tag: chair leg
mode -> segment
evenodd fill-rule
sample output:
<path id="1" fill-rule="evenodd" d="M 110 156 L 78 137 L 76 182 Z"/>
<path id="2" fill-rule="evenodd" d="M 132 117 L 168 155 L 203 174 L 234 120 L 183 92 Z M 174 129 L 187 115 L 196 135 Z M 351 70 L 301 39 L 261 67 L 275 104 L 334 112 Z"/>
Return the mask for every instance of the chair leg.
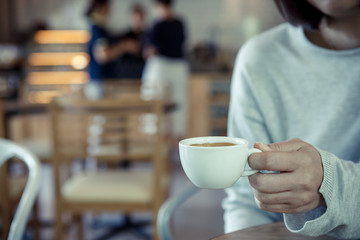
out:
<path id="1" fill-rule="evenodd" d="M 1 196 L 0 206 L 2 225 L 2 239 L 7 239 L 9 234 L 10 229 L 13 206 L 11 202 L 9 191 L 8 167 L 8 163 L 5 163 L 4 165 L 0 167 L 0 180 L 1 184 L 0 191 L 0 198 Z"/>
<path id="2" fill-rule="evenodd" d="M 11 222 L 10 221 L 11 217 L 9 216 L 11 215 L 9 211 L 11 209 L 7 208 L 9 209 L 1 209 L 2 221 L 2 239 L 7 239 L 8 237 Z"/>
<path id="3" fill-rule="evenodd" d="M 74 216 L 74 219 L 76 223 L 78 231 L 78 238 L 76 239 L 80 240 L 83 240 L 84 238 L 84 234 L 83 221 L 82 214 L 78 214 Z"/>
<path id="4" fill-rule="evenodd" d="M 58 240 L 62 240 L 63 238 L 63 229 L 62 214 L 62 210 L 58 205 L 56 208 L 56 213 L 55 228 L 54 239 Z"/>
<path id="5" fill-rule="evenodd" d="M 160 240 L 160 238 L 158 234 L 156 222 L 156 217 L 153 221 L 152 225 L 153 231 L 152 240 Z"/>

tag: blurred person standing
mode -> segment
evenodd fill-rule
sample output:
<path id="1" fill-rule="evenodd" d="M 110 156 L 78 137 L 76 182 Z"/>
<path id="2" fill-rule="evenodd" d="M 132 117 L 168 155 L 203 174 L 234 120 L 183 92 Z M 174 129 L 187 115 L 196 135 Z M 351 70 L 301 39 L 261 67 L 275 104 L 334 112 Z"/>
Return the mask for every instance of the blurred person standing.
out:
<path id="1" fill-rule="evenodd" d="M 136 4 L 131 7 L 130 14 L 130 26 L 119 38 L 120 41 L 132 41 L 136 43 L 138 47 L 137 52 L 131 51 L 126 51 L 116 60 L 114 68 L 115 74 L 117 78 L 122 79 L 139 79 L 141 78 L 145 62 L 143 55 L 143 52 L 145 40 L 146 25 L 145 18 L 145 10 L 140 4 Z"/>
<path id="2" fill-rule="evenodd" d="M 183 49 L 186 37 L 183 21 L 175 15 L 172 8 L 173 0 L 154 0 L 157 19 L 151 28 L 147 36 L 144 54 L 147 59 L 142 78 L 142 96 L 149 99 L 154 98 L 164 98 L 169 97 L 173 102 L 177 104 L 177 109 L 173 116 L 173 122 L 172 133 L 176 141 L 186 135 L 187 125 L 187 92 L 189 72 L 187 63 L 184 58 L 184 51 Z"/>
<path id="3" fill-rule="evenodd" d="M 115 77 L 114 70 L 114 59 L 115 59 L 125 52 L 138 52 L 138 46 L 135 41 L 129 40 L 112 43 L 111 40 L 110 35 L 106 29 L 106 22 L 110 12 L 110 0 L 91 0 L 90 4 L 86 12 L 86 16 L 88 17 L 90 24 L 90 28 L 91 38 L 88 44 L 88 48 L 87 49 L 90 59 L 88 70 L 90 81 L 85 88 L 85 95 L 91 99 L 97 99 L 102 97 L 103 93 L 103 88 L 102 84 L 103 80 Z"/>

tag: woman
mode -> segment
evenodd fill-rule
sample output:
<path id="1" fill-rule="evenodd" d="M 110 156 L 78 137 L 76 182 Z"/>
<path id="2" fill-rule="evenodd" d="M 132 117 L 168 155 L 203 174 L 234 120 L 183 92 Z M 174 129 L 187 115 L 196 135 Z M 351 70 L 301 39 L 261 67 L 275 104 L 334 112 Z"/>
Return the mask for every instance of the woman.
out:
<path id="1" fill-rule="evenodd" d="M 115 43 L 111 43 L 111 39 L 109 34 L 106 29 L 105 25 L 110 12 L 110 4 L 109 0 L 92 0 L 86 12 L 86 15 L 90 22 L 90 28 L 91 38 L 88 44 L 88 52 L 90 59 L 88 70 L 90 78 L 90 82 L 85 89 L 85 93 L 87 97 L 96 99 L 101 97 L 103 93 L 102 86 L 102 81 L 110 78 L 114 78 L 114 69 L 113 60 L 120 56 L 125 52 L 137 52 L 139 47 L 137 43 L 133 40 L 128 39 Z"/>
<path id="2" fill-rule="evenodd" d="M 182 21 L 176 17 L 172 9 L 172 0 L 155 0 L 158 20 L 152 27 L 148 35 L 147 46 L 145 50 L 145 55 L 148 59 L 142 77 L 143 82 L 142 91 L 143 98 L 165 98 L 169 96 L 173 102 L 177 103 L 177 109 L 173 116 L 173 133 L 176 139 L 180 139 L 186 134 L 187 114 L 187 93 L 188 71 L 188 67 L 184 57 L 183 49 L 185 41 L 185 30 Z M 175 142 L 177 146 L 178 141 Z"/>
<path id="3" fill-rule="evenodd" d="M 251 142 L 260 141 L 254 146 L 265 152 L 253 154 L 249 159 L 249 166 L 255 169 L 275 171 L 275 174 L 258 173 L 246 179 L 242 179 L 226 191 L 228 195 L 223 204 L 225 211 L 225 231 L 230 232 L 246 227 L 284 220 L 289 230 L 307 235 L 318 235 L 327 234 L 342 238 L 360 238 L 359 220 L 360 210 L 358 202 L 360 198 L 360 188 L 356 185 L 360 180 L 360 150 L 360 103 L 359 99 L 360 79 L 360 70 L 358 66 L 360 59 L 360 0 L 303 0 L 299 1 L 285 0 L 275 0 L 276 4 L 288 22 L 266 32 L 246 43 L 238 54 L 233 75 L 229 119 L 229 135 L 246 138 Z"/>

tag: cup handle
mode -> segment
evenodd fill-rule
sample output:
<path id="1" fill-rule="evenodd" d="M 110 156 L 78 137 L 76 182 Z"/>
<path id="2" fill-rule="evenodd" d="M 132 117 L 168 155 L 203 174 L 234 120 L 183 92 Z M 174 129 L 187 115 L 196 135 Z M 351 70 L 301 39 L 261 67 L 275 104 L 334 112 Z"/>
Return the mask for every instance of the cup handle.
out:
<path id="1" fill-rule="evenodd" d="M 247 177 L 256 173 L 260 171 L 258 170 L 254 170 L 250 168 L 250 170 L 244 170 L 244 171 L 241 176 L 243 177 Z M 248 157 L 252 154 L 255 153 L 263 152 L 260 150 L 255 148 L 251 148 L 250 150 L 249 148 Z M 248 161 L 247 164 L 248 166 Z"/>

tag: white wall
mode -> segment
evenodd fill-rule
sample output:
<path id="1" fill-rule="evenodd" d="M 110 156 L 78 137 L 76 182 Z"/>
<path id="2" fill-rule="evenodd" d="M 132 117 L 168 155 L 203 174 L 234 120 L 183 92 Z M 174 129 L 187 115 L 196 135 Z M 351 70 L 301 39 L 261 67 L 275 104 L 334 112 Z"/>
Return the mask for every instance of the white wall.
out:
<path id="1" fill-rule="evenodd" d="M 208 40 L 211 34 L 215 35 L 215 39 L 219 45 L 228 49 L 238 49 L 245 40 L 257 33 L 279 24 L 282 20 L 272 0 L 177 0 L 175 6 L 176 11 L 186 20 L 189 39 L 189 45 Z M 17 23 L 19 29 L 23 30 L 28 28 L 37 21 L 41 20 L 45 20 L 51 29 L 82 29 L 87 28 L 87 22 L 84 16 L 84 13 L 88 0 L 16 0 L 18 12 Z M 113 0 L 113 5 L 111 15 L 109 22 L 109 28 L 113 31 L 117 32 L 126 27 L 128 23 L 128 11 L 132 4 L 137 3 L 143 4 L 147 9 L 147 17 L 149 22 L 153 21 L 152 0 Z"/>

